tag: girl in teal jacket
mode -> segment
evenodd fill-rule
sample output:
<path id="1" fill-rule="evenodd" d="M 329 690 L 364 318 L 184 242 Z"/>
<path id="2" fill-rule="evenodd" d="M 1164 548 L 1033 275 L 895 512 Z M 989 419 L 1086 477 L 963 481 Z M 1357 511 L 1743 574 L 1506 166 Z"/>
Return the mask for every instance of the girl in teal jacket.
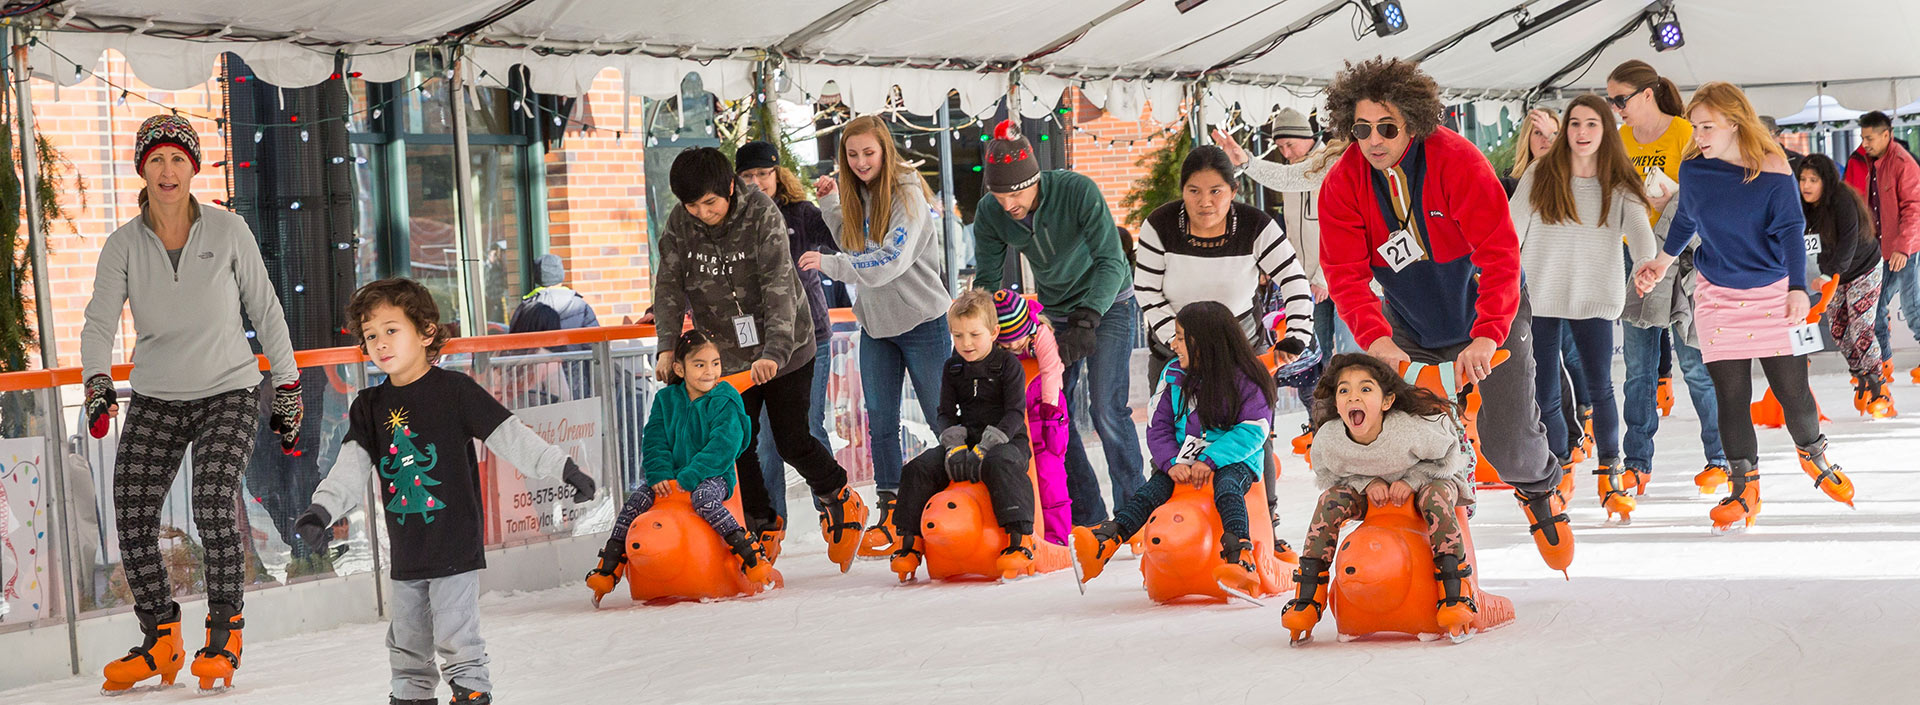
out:
<path id="1" fill-rule="evenodd" d="M 750 423 L 738 390 L 722 381 L 722 363 L 718 347 L 698 329 L 684 331 L 676 341 L 669 384 L 656 395 L 643 432 L 643 465 L 647 486 L 631 494 L 621 511 L 597 565 L 585 578 L 597 601 L 617 585 L 627 551 L 626 536 L 634 520 L 653 507 L 655 498 L 677 491 L 690 492 L 694 511 L 718 533 L 742 562 L 741 569 L 750 579 L 764 584 L 772 580 L 772 568 L 759 543 L 739 523 L 723 504 L 732 494 L 736 480 L 734 463 L 750 441 Z"/>

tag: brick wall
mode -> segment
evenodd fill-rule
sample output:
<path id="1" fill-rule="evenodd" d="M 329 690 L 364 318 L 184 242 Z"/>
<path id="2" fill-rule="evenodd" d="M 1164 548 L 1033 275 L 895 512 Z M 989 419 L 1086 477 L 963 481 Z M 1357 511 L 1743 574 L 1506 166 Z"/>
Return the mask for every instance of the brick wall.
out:
<path id="1" fill-rule="evenodd" d="M 167 109 L 140 99 L 140 93 L 189 115 L 222 116 L 222 88 L 212 81 L 186 91 L 152 91 L 132 76 L 123 60 L 111 51 L 98 70 L 132 92 L 122 105 L 119 92 L 93 77 L 74 87 L 58 87 L 37 79 L 32 86 L 38 131 L 70 160 L 88 195 L 85 209 L 69 196 L 66 201 L 73 222 L 54 226 L 49 238 L 49 265 L 59 360 L 63 366 L 79 365 L 80 335 L 99 248 L 114 229 L 137 214 L 136 196 L 143 183 L 131 163 L 132 141 L 140 122 Z M 550 251 L 562 257 L 569 272 L 568 282 L 587 296 L 604 324 L 619 324 L 624 317 L 637 317 L 651 301 L 642 137 L 615 138 L 613 129 L 574 130 L 568 134 L 561 148 L 549 151 L 545 160 Z M 226 142 L 211 119 L 194 119 L 201 140 L 203 169 L 191 186 L 204 203 L 225 197 L 225 172 L 211 165 L 226 158 Z M 588 100 L 593 125 L 618 127 L 622 119 L 619 75 L 611 70 L 600 75 Z M 125 361 L 124 349 L 134 333 L 130 314 L 123 316 L 114 361 Z M 631 115 L 640 116 L 640 97 L 634 96 Z"/>
<path id="2" fill-rule="evenodd" d="M 1168 137 L 1163 134 L 1162 125 L 1154 122 L 1146 105 L 1139 115 L 1117 115 L 1104 112 L 1082 97 L 1077 89 L 1070 89 L 1068 100 L 1073 108 L 1070 118 L 1079 129 L 1070 136 L 1068 161 L 1073 170 L 1090 177 L 1096 182 L 1114 213 L 1115 221 L 1130 230 L 1137 230 L 1136 224 L 1127 223 L 1120 203 L 1146 171 L 1139 163 L 1143 157 L 1160 148 Z"/>

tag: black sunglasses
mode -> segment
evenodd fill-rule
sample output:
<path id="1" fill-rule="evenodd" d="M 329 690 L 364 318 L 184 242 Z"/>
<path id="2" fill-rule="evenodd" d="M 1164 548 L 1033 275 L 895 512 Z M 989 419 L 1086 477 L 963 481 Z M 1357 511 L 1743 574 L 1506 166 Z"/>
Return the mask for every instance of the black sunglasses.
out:
<path id="1" fill-rule="evenodd" d="M 1620 96 L 1609 96 L 1604 99 L 1617 110 L 1624 110 L 1627 103 L 1634 97 L 1647 88 L 1643 86 L 1627 94 Z"/>
<path id="2" fill-rule="evenodd" d="M 1392 140 L 1399 136 L 1400 128 L 1396 123 L 1377 123 L 1356 122 L 1351 128 L 1352 137 L 1357 141 L 1369 139 L 1376 130 L 1383 139 Z"/>

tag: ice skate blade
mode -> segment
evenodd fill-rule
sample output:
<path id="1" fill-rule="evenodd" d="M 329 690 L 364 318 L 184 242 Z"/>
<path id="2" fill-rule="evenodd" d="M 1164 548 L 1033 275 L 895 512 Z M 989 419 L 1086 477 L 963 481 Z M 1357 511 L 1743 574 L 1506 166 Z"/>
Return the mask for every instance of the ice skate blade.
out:
<path id="1" fill-rule="evenodd" d="M 1474 632 L 1469 630 L 1458 634 L 1451 634 L 1447 635 L 1448 640 L 1453 644 L 1460 644 L 1469 640 L 1474 636 Z"/>
<path id="2" fill-rule="evenodd" d="M 1712 529 L 1712 535 L 1719 536 L 1737 535 L 1747 533 L 1750 524 L 1743 523 L 1724 526 L 1715 524 Z"/>
<path id="3" fill-rule="evenodd" d="M 101 694 L 110 697 L 118 697 L 133 694 L 140 694 L 168 690 L 185 687 L 184 683 L 176 683 L 169 681 L 158 684 L 132 685 L 119 689 L 113 689 L 104 684 L 101 689 Z"/>
<path id="4" fill-rule="evenodd" d="M 1610 515 L 1602 524 L 1603 527 L 1626 527 L 1631 525 L 1632 521 L 1630 517 L 1625 515 L 1617 517 Z"/>
<path id="5" fill-rule="evenodd" d="M 1248 602 L 1257 607 L 1265 607 L 1264 603 L 1247 593 L 1220 582 L 1216 580 L 1216 584 L 1225 592 L 1232 597 Z"/>

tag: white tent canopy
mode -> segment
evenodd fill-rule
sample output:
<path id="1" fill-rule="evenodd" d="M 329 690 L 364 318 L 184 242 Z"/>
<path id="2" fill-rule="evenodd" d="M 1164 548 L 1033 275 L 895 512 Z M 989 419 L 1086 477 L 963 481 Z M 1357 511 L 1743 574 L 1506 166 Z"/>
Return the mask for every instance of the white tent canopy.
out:
<path id="1" fill-rule="evenodd" d="M 1809 100 L 1803 109 L 1791 115 L 1777 119 L 1777 125 L 1788 126 L 1851 121 L 1867 112 L 1844 107 L 1835 97 L 1822 95 Z"/>
<path id="2" fill-rule="evenodd" d="M 1359 3 L 1321 0 L 1211 0 L 1182 15 L 1171 0 L 707 0 L 493 0 L 334 0 L 325 3 L 246 0 L 69 0 L 50 7 L 44 41 L 71 62 L 40 50 L 33 59 L 36 72 L 63 82 L 78 81 L 74 63 L 91 64 L 109 47 L 125 54 L 139 79 L 163 90 L 198 84 L 210 76 L 220 52 L 236 51 L 269 83 L 308 86 L 331 76 L 334 51 L 352 54 L 352 69 L 370 80 L 398 80 L 412 65 L 397 45 L 455 39 L 474 45 L 473 60 L 497 76 L 514 63 L 529 67 L 536 91 L 578 95 L 604 67 L 618 68 L 635 94 L 670 96 L 687 71 L 698 71 L 715 94 L 738 98 L 751 90 L 752 62 L 771 53 L 786 57 L 792 85 L 814 95 L 832 80 L 855 110 L 874 110 L 895 85 L 911 110 L 922 112 L 956 89 L 969 112 L 985 108 L 1006 89 L 1008 70 L 1019 67 L 1035 113 L 1051 105 L 1068 82 L 1085 86 L 1091 101 L 1124 109 L 1152 102 L 1158 119 L 1171 119 L 1184 82 L 1207 72 L 1218 104 L 1238 103 L 1256 119 L 1278 106 L 1311 104 L 1320 85 L 1347 61 L 1376 55 L 1417 56 L 1480 24 L 1486 25 L 1426 60 L 1426 69 L 1458 98 L 1517 98 L 1553 78 L 1552 87 L 1597 90 L 1611 67 L 1632 57 L 1647 60 L 1684 87 L 1718 79 L 1746 86 L 1762 113 L 1790 113 L 1819 90 L 1853 104 L 1895 106 L 1920 96 L 1920 9 L 1902 0 L 1675 0 L 1688 44 L 1676 52 L 1654 53 L 1644 24 L 1626 29 L 1648 9 L 1647 0 L 1603 0 L 1499 53 L 1488 44 L 1516 27 L 1515 8 L 1540 13 L 1560 0 L 1403 0 L 1410 29 L 1385 39 L 1364 32 L 1368 23 Z M 1589 55 L 1616 31 L 1621 39 Z"/>

